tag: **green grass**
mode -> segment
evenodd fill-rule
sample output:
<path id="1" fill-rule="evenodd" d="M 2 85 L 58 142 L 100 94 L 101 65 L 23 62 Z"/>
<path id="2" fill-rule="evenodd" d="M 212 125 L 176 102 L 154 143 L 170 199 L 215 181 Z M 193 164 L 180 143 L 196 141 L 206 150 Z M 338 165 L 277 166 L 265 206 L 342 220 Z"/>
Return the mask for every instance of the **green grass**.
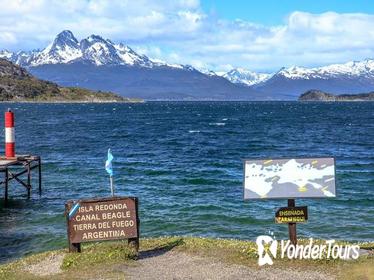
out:
<path id="1" fill-rule="evenodd" d="M 120 269 L 125 265 L 136 265 L 137 254 L 132 248 L 128 247 L 126 241 L 118 242 L 87 243 L 82 245 L 82 253 L 67 253 L 66 249 L 58 250 L 29 256 L 8 264 L 0 265 L 0 279 L 51 279 L 51 277 L 38 277 L 25 271 L 25 267 L 41 262 L 53 254 L 65 254 L 64 258 L 61 264 L 62 273 L 53 275 L 53 279 L 78 279 L 96 278 L 115 279 L 124 277 L 124 272 Z M 198 238 L 190 237 L 161 237 L 159 238 L 141 239 L 140 248 L 141 254 L 152 253 L 161 254 L 170 250 L 200 255 L 209 258 L 216 258 L 224 262 L 243 265 L 256 269 L 260 269 L 257 264 L 257 247 L 255 243 L 251 241 L 224 239 Z M 288 268 L 303 270 L 311 270 L 325 272 L 335 275 L 340 279 L 373 279 L 374 271 L 374 262 L 373 255 L 361 257 L 357 260 L 346 261 L 340 260 L 299 260 L 275 259 L 273 268 Z M 373 250 L 374 243 L 361 243 L 360 247 Z M 307 244 L 310 240 L 299 240 L 299 244 Z M 349 244 L 346 242 L 339 242 L 342 244 Z M 318 242 L 325 242 L 320 240 Z"/>
<path id="2" fill-rule="evenodd" d="M 129 261 L 137 259 L 137 253 L 131 248 L 127 246 L 127 242 L 111 242 L 109 243 L 99 243 L 87 245 L 83 248 L 83 253 L 67 254 L 64 259 L 61 268 L 65 270 L 75 268 L 88 267 L 98 265 L 105 263 L 107 265 L 114 264 L 118 262 Z"/>

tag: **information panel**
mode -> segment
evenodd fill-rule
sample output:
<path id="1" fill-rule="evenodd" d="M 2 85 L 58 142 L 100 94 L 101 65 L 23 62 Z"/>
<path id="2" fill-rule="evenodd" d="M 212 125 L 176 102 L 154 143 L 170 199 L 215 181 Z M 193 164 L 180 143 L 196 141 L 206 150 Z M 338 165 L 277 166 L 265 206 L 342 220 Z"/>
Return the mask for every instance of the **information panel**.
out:
<path id="1" fill-rule="evenodd" d="M 335 162 L 334 158 L 294 158 L 292 159 L 277 159 L 255 160 L 244 160 L 244 199 L 248 199 L 301 198 L 336 197 L 335 186 Z"/>
<path id="2" fill-rule="evenodd" d="M 68 227 L 68 238 L 70 243 L 78 243 L 92 241 L 114 240 L 121 239 L 126 239 L 138 237 L 138 225 L 137 202 L 137 198 L 129 198 L 115 197 L 113 198 L 109 198 L 86 200 L 70 201 L 66 204 L 66 208 Z"/>

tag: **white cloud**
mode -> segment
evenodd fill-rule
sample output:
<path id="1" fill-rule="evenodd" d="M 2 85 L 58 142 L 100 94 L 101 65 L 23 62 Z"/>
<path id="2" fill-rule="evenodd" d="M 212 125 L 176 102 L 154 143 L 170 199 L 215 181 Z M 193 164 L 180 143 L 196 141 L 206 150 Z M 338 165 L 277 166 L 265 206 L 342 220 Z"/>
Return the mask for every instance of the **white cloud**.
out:
<path id="1" fill-rule="evenodd" d="M 70 29 L 80 39 L 93 33 L 101 35 L 114 41 L 127 43 L 136 50 L 155 58 L 175 63 L 191 64 L 200 67 L 209 67 L 215 70 L 227 70 L 230 65 L 243 67 L 255 70 L 275 70 L 283 66 L 297 65 L 312 66 L 363 59 L 367 57 L 374 57 L 374 15 L 358 13 L 354 14 L 341 14 L 333 12 L 318 14 L 296 11 L 289 15 L 283 24 L 276 26 L 267 26 L 242 20 L 229 21 L 204 13 L 198 0 L 159 1 L 137 0 L 138 1 L 123 0 L 103 1 L 105 0 L 80 1 L 70 0 L 64 1 L 50 0 L 22 0 L 8 1 L 0 0 L 0 49 L 6 48 L 12 50 L 42 48 L 61 30 Z"/>
<path id="2" fill-rule="evenodd" d="M 8 43 L 12 44 L 16 44 L 17 42 L 17 40 L 14 34 L 9 32 L 3 32 L 1 33 L 0 34 L 0 41 L 10 42 Z"/>

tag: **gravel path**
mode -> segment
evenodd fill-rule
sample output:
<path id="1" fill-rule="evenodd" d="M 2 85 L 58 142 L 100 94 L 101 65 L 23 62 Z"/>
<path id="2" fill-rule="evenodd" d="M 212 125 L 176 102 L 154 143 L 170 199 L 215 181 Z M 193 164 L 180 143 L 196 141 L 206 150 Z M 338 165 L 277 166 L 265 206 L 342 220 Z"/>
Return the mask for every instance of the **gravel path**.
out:
<path id="1" fill-rule="evenodd" d="M 212 258 L 203 257 L 174 251 L 169 251 L 161 254 L 149 253 L 145 253 L 141 254 L 140 258 L 134 266 L 126 266 L 121 269 L 125 274 L 127 279 L 147 280 L 150 279 L 171 279 L 175 280 L 180 279 L 257 279 L 271 280 L 273 279 L 296 280 L 311 279 L 315 280 L 322 279 L 324 280 L 335 279 L 334 277 L 325 273 L 314 271 L 297 271 L 289 269 L 280 269 L 269 267 L 255 269 L 240 265 L 228 264 Z"/>
<path id="2" fill-rule="evenodd" d="M 25 265 L 24 270 L 33 274 L 37 276 L 48 276 L 60 273 L 62 271 L 60 267 L 63 261 L 65 254 L 51 254 L 43 260 L 37 263 L 30 265 Z"/>
<path id="3" fill-rule="evenodd" d="M 193 255 L 173 250 L 169 251 L 157 250 L 159 251 L 141 252 L 139 259 L 135 262 L 128 265 L 116 265 L 111 268 L 107 268 L 109 273 L 111 270 L 125 274 L 125 279 L 147 280 L 149 279 L 174 280 L 187 279 L 191 280 L 198 279 L 210 280 L 217 279 L 231 279 L 278 280 L 325 280 L 336 279 L 334 276 L 323 272 L 312 270 L 305 271 L 293 270 L 289 268 L 282 269 L 269 266 L 252 268 L 247 266 L 225 263 L 215 258 Z M 25 265 L 24 270 L 37 276 L 51 277 L 62 272 L 60 268 L 65 254 L 52 254 L 39 262 L 32 265 Z M 104 275 L 99 279 L 106 279 Z M 109 280 L 114 278 L 109 276 Z"/>

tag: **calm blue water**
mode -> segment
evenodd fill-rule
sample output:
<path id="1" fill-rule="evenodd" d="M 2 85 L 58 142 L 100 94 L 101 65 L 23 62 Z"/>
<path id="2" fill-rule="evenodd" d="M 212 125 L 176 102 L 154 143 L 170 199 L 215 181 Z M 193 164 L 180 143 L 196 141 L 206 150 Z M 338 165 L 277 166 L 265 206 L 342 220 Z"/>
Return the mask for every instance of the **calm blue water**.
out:
<path id="1" fill-rule="evenodd" d="M 274 225 L 274 213 L 277 208 L 288 203 L 284 200 L 252 201 L 243 202 L 242 197 L 243 158 L 272 157 L 335 156 L 337 164 L 337 183 L 338 199 L 297 200 L 296 204 L 309 206 L 309 222 L 298 226 L 298 235 L 306 237 L 374 241 L 374 103 L 225 102 L 160 102 L 159 103 L 129 104 L 0 104 L 0 113 L 10 105 L 16 114 L 16 128 L 17 152 L 41 155 L 43 160 L 44 192 L 40 199 L 35 190 L 30 201 L 26 200 L 24 187 L 12 182 L 10 190 L 11 203 L 5 208 L 0 201 L 0 261 L 6 261 L 28 253 L 66 246 L 66 228 L 63 213 L 65 200 L 78 198 L 109 195 L 108 178 L 103 167 L 107 149 L 112 148 L 115 159 L 114 165 L 117 194 L 138 196 L 140 200 L 141 236 L 185 235 L 251 239 L 272 230 L 278 238 L 287 238 L 287 225 Z"/>

